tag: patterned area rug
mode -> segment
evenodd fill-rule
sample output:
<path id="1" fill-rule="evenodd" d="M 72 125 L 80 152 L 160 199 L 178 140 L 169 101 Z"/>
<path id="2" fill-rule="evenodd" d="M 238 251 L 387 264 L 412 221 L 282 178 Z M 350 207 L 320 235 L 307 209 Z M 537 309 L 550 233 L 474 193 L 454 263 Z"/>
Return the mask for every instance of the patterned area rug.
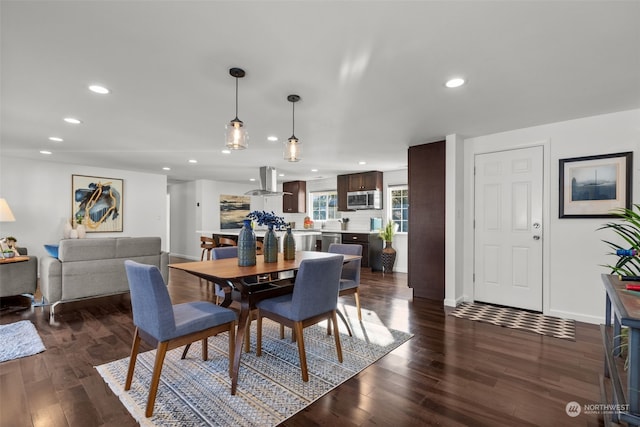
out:
<path id="1" fill-rule="evenodd" d="M 146 419 L 144 415 L 155 354 L 155 350 L 139 354 L 131 389 L 125 393 L 123 387 L 128 366 L 128 357 L 96 367 L 106 382 L 141 426 L 273 426 L 279 424 L 411 338 L 410 334 L 390 329 L 377 322 L 352 322 L 353 338 L 341 332 L 344 363 L 338 363 L 333 336 L 326 336 L 326 326 L 317 325 L 304 330 L 309 376 L 309 383 L 302 382 L 296 343 L 290 342 L 290 335 L 286 331 L 284 340 L 279 340 L 279 325 L 264 318 L 263 327 L 263 352 L 260 358 L 255 353 L 256 321 L 252 322 L 251 341 L 251 352 L 242 354 L 237 394 L 231 396 L 227 354 L 228 335 L 224 334 L 209 339 L 209 361 L 202 361 L 200 342 L 193 344 L 186 359 L 180 360 L 182 347 L 169 352 L 165 360 L 153 416 Z M 363 318 L 378 318 L 370 313 L 363 309 Z"/>
<path id="2" fill-rule="evenodd" d="M 575 341 L 575 321 L 549 316 L 523 310 L 480 303 L 461 303 L 450 315 L 460 318 L 488 323 L 509 328 L 522 330 L 552 337 L 571 340 Z"/>
<path id="3" fill-rule="evenodd" d="M 36 354 L 45 350 L 45 347 L 34 325 L 29 320 L 24 320 L 13 323 L 4 325 L 0 325 L 0 341 L 3 345 L 0 345 L 0 362 L 11 360 Z"/>

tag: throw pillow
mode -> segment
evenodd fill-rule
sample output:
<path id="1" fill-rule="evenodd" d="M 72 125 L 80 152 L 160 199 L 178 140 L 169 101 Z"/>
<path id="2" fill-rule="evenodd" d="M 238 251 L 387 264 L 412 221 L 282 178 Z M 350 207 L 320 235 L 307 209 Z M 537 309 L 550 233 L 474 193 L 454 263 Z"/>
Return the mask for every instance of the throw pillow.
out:
<path id="1" fill-rule="evenodd" d="M 45 249 L 50 256 L 57 259 L 58 257 L 58 253 L 59 245 L 48 245 L 46 244 L 44 245 Z"/>

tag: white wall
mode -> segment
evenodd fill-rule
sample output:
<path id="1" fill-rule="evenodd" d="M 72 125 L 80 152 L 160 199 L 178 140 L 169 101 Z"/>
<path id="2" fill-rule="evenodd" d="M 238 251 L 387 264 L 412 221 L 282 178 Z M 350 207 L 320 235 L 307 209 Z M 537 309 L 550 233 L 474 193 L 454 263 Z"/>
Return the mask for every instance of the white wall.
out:
<path id="1" fill-rule="evenodd" d="M 89 167 L 3 156 L 0 160 L 0 196 L 7 200 L 16 218 L 16 222 L 0 223 L 0 236 L 13 235 L 18 239 L 18 246 L 27 247 L 30 255 L 41 257 L 45 255 L 43 245 L 58 242 L 62 237 L 64 222 L 72 217 L 71 175 L 76 174 L 91 176 L 123 179 L 123 197 L 122 202 L 123 232 L 111 233 L 88 233 L 86 238 L 132 236 L 161 236 L 164 246 L 166 239 L 166 176 L 126 171 L 117 169 Z"/>
<path id="2" fill-rule="evenodd" d="M 259 183 L 247 184 L 239 184 L 206 180 L 196 181 L 169 185 L 169 191 L 171 202 L 171 253 L 176 256 L 199 261 L 201 254 L 199 238 L 201 234 L 195 231 L 199 230 L 208 230 L 212 231 L 220 229 L 220 214 L 219 207 L 220 195 L 242 195 L 246 192 L 259 187 Z M 272 210 L 278 214 L 282 213 L 282 200 L 281 196 L 267 198 L 259 197 L 251 197 L 251 210 Z"/>
<path id="3" fill-rule="evenodd" d="M 599 265 L 609 263 L 611 258 L 606 255 L 608 248 L 601 240 L 611 237 L 611 233 L 596 230 L 609 219 L 559 219 L 558 214 L 559 159 L 584 156 L 633 151 L 635 159 L 633 170 L 633 202 L 638 202 L 640 193 L 640 157 L 640 110 L 630 110 L 489 135 L 465 140 L 464 201 L 465 206 L 473 207 L 473 159 L 475 154 L 538 144 L 545 145 L 545 190 L 544 200 L 548 214 L 544 234 L 545 252 L 543 311 L 547 314 L 593 323 L 601 323 L 604 318 L 605 295 L 600 275 L 609 271 Z M 464 271 L 463 295 L 451 289 L 447 289 L 456 299 L 473 300 L 473 284 L 471 279 L 473 271 L 473 208 L 465 209 L 464 257 L 455 264 Z"/>

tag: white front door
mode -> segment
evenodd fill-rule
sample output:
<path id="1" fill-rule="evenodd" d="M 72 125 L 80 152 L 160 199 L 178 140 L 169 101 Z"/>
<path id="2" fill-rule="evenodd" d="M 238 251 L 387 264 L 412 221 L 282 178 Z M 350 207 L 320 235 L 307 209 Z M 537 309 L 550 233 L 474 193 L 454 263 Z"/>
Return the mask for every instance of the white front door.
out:
<path id="1" fill-rule="evenodd" d="M 543 176 L 543 146 L 475 155 L 475 229 L 474 301 L 542 311 L 542 226 Z"/>

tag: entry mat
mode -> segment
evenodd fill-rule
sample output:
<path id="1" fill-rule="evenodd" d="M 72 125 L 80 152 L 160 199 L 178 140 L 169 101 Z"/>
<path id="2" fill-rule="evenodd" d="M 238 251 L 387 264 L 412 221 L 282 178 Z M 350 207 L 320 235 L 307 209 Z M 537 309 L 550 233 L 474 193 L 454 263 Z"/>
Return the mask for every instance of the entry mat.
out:
<path id="1" fill-rule="evenodd" d="M 539 313 L 513 308 L 481 303 L 465 303 L 460 303 L 450 315 L 460 318 L 493 324 L 499 326 L 531 332 L 556 338 L 565 339 L 575 341 L 575 321 L 551 316 L 546 316 Z"/>

